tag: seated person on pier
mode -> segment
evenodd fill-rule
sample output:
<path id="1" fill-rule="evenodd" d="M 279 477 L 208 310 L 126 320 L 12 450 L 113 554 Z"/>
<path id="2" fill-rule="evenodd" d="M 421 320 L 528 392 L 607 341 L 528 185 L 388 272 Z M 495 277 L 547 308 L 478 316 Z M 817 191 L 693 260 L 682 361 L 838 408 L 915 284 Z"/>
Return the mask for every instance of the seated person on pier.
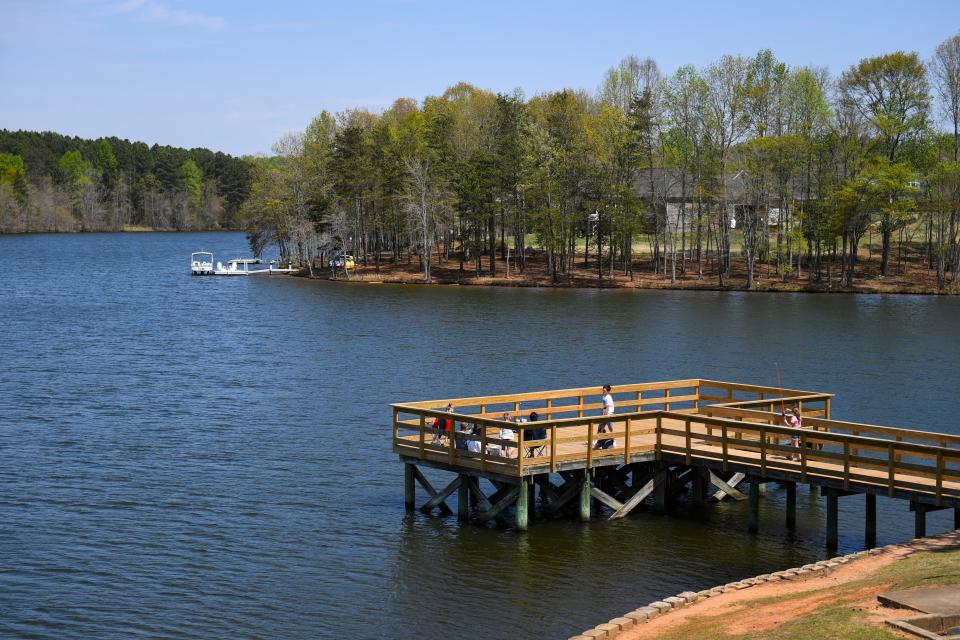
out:
<path id="1" fill-rule="evenodd" d="M 470 429 L 467 424 L 462 422 L 460 423 L 456 423 L 455 444 L 456 449 L 461 450 L 468 450 L 468 441 L 464 436 L 470 432 Z"/>
<path id="2" fill-rule="evenodd" d="M 517 438 L 514 429 L 504 427 L 499 429 L 499 439 L 513 441 Z M 499 448 L 498 455 L 509 458 L 513 456 L 514 445 L 506 444 L 502 444 Z M 502 420 L 506 422 L 512 422 L 514 421 L 506 411 L 502 416 Z"/>
<path id="3" fill-rule="evenodd" d="M 548 431 L 544 428 L 527 430 L 525 434 L 525 440 L 537 441 L 546 439 Z M 541 444 L 528 447 L 526 457 L 532 457 L 539 456 L 545 454 L 546 444 Z M 539 414 L 535 411 L 529 414 L 528 422 L 535 422 L 539 421 Z"/>
<path id="4" fill-rule="evenodd" d="M 469 432 L 471 436 L 477 437 L 477 439 L 472 439 L 466 440 L 466 448 L 468 452 L 475 453 L 480 453 L 481 449 L 481 442 L 480 438 L 483 428 L 478 425 L 472 425 Z"/>

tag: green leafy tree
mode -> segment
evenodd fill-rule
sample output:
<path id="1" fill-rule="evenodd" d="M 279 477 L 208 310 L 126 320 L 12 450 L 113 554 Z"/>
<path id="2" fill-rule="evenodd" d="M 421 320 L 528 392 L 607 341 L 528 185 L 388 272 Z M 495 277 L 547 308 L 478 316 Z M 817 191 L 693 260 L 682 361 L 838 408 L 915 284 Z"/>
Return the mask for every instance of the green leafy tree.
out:
<path id="1" fill-rule="evenodd" d="M 898 153 L 905 141 L 922 133 L 927 127 L 930 99 L 925 67 L 917 54 L 899 51 L 886 55 L 864 59 L 843 73 L 840 81 L 841 99 L 853 105 L 867 120 L 876 132 L 879 149 L 890 163 L 896 162 Z M 888 276 L 891 239 L 895 219 L 885 214 L 881 220 L 882 248 L 881 273 Z"/>
<path id="2" fill-rule="evenodd" d="M 180 167 L 178 174 L 178 186 L 186 196 L 190 214 L 194 220 L 199 214 L 203 193 L 203 173 L 197 165 L 192 159 L 187 159 Z"/>
<path id="3" fill-rule="evenodd" d="M 0 153 L 0 183 L 9 185 L 13 190 L 17 200 L 22 205 L 26 204 L 29 194 L 29 189 L 26 170 L 23 160 L 19 155 L 15 155 L 4 153 Z"/>

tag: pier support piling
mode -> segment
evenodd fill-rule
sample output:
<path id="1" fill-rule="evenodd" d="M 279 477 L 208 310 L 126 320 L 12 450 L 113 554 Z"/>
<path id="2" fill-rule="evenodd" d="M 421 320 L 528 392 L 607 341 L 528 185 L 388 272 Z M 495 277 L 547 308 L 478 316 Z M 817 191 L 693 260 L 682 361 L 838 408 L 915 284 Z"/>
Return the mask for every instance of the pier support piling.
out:
<path id="1" fill-rule="evenodd" d="M 413 511 L 415 508 L 415 484 L 416 480 L 415 475 L 414 465 L 405 462 L 404 467 L 404 503 L 406 511 Z"/>
<path id="2" fill-rule="evenodd" d="M 865 540 L 864 544 L 866 549 L 875 548 L 877 539 L 876 512 L 876 494 L 865 494 Z"/>
<path id="3" fill-rule="evenodd" d="M 759 501 L 761 490 L 761 484 L 759 478 L 751 477 L 749 487 L 748 514 L 748 529 L 750 533 L 757 533 L 759 529 Z"/>
<path id="4" fill-rule="evenodd" d="M 530 482 L 528 477 L 521 477 L 519 489 L 516 501 L 516 528 L 521 531 L 527 530 L 528 526 L 528 516 L 529 494 Z"/>
<path id="5" fill-rule="evenodd" d="M 692 498 L 696 503 L 701 504 L 706 501 L 708 494 L 708 482 L 706 478 L 699 473 L 696 473 L 693 478 L 692 483 Z"/>
<path id="6" fill-rule="evenodd" d="M 470 507 L 469 503 L 470 491 L 470 484 L 474 481 L 470 476 L 460 475 L 461 482 L 457 490 L 457 498 L 458 520 L 463 521 L 468 520 Z"/>
<path id="7" fill-rule="evenodd" d="M 784 486 L 786 490 L 786 527 L 792 530 L 796 528 L 796 482 L 785 482 Z"/>
<path id="8" fill-rule="evenodd" d="M 915 517 L 915 538 L 921 538 L 926 536 L 926 505 L 923 503 L 915 502 L 911 502 L 911 507 L 914 511 Z"/>
<path id="9" fill-rule="evenodd" d="M 662 513 L 667 511 L 668 505 L 668 486 L 667 477 L 668 471 L 666 467 L 658 467 L 655 473 L 654 480 L 654 489 L 653 494 L 654 510 Z"/>
<path id="10" fill-rule="evenodd" d="M 591 473 L 589 469 L 584 469 L 582 473 L 580 492 L 580 520 L 583 522 L 589 522 L 591 515 Z"/>
<path id="11" fill-rule="evenodd" d="M 829 489 L 824 489 L 827 500 L 826 544 L 828 549 L 832 551 L 836 550 L 838 546 L 838 502 L 839 496 L 837 492 Z"/>

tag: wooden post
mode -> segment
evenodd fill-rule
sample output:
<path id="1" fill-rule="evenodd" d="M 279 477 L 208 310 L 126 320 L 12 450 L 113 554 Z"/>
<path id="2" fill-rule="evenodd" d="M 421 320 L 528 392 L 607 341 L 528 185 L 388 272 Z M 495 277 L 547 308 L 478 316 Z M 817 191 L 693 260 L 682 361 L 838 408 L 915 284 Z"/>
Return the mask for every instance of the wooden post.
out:
<path id="1" fill-rule="evenodd" d="M 408 511 L 412 511 L 415 507 L 415 474 L 413 466 L 411 463 L 404 463 L 404 499 L 405 509 Z"/>
<path id="2" fill-rule="evenodd" d="M 419 426 L 419 456 L 422 460 L 424 458 L 425 436 L 426 435 L 425 426 L 425 415 L 420 413 Z"/>
<path id="3" fill-rule="evenodd" d="M 834 490 L 828 489 L 824 489 L 827 499 L 827 515 L 826 538 L 826 543 L 829 550 L 834 551 L 838 548 L 838 493 Z"/>
<path id="4" fill-rule="evenodd" d="M 661 451 L 662 439 L 662 421 L 661 414 L 658 413 L 656 416 L 656 426 L 655 430 L 656 434 L 655 458 L 657 461 L 661 460 L 662 455 Z"/>
<path id="5" fill-rule="evenodd" d="M 458 488 L 458 497 L 457 501 L 458 511 L 458 520 L 465 521 L 468 519 L 469 511 L 469 484 L 471 481 L 471 477 L 461 474 L 460 476 L 461 482 Z"/>
<path id="6" fill-rule="evenodd" d="M 631 427 L 631 419 L 627 418 L 626 420 L 625 433 L 624 461 L 625 466 L 629 464 L 630 460 L 631 434 L 630 435 Z"/>
<path id="7" fill-rule="evenodd" d="M 876 495 L 869 493 L 865 495 L 866 500 L 865 505 L 865 548 L 872 548 L 876 546 L 877 533 L 876 528 Z"/>
<path id="8" fill-rule="evenodd" d="M 662 513 L 667 511 L 668 505 L 667 468 L 659 463 L 654 475 L 655 486 L 653 498 L 654 506 L 654 510 Z"/>
<path id="9" fill-rule="evenodd" d="M 695 502 L 702 503 L 708 498 L 708 488 L 709 484 L 706 478 L 697 472 L 692 481 L 692 496 Z"/>
<path id="10" fill-rule="evenodd" d="M 534 476 L 529 476 L 528 491 L 528 520 L 532 522 L 535 518 L 536 512 L 536 481 Z"/>
<path id="11" fill-rule="evenodd" d="M 520 487 L 516 502 L 516 528 L 521 531 L 527 530 L 528 526 L 528 517 L 529 487 L 530 483 L 528 477 L 525 476 L 520 478 Z"/>
<path id="12" fill-rule="evenodd" d="M 591 478 L 589 469 L 584 469 L 583 472 L 580 496 L 580 518 L 582 522 L 588 522 L 591 517 Z"/>
<path id="13" fill-rule="evenodd" d="M 586 463 L 587 469 L 592 469 L 593 445 L 593 423 L 589 421 L 588 426 L 586 447 L 587 445 L 586 458 Z"/>
<path id="14" fill-rule="evenodd" d="M 796 529 L 796 482 L 788 482 L 784 484 L 786 491 L 786 525 L 788 529 Z"/>
<path id="15" fill-rule="evenodd" d="M 556 433 L 557 427 L 555 423 L 550 426 L 550 466 L 551 472 L 555 472 L 557 467 L 556 466 Z"/>
<path id="16" fill-rule="evenodd" d="M 918 502 L 911 502 L 914 509 L 915 517 L 915 538 L 921 538 L 926 536 L 926 505 Z"/>
<path id="17" fill-rule="evenodd" d="M 393 444 L 395 448 L 397 444 L 399 439 L 399 411 L 395 406 L 393 409 Z"/>
<path id="18" fill-rule="evenodd" d="M 749 479 L 750 485 L 749 494 L 748 529 L 750 533 L 757 533 L 759 529 L 759 498 L 760 494 L 759 487 L 760 482 L 758 477 L 754 476 Z"/>

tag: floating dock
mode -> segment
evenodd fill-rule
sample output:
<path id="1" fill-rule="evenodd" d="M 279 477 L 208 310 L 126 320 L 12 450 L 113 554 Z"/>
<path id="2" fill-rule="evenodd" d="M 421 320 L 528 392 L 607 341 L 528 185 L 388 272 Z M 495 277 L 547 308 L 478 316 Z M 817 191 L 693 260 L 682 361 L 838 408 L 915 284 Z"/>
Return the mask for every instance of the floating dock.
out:
<path id="1" fill-rule="evenodd" d="M 586 521 L 602 510 L 610 520 L 624 517 L 643 502 L 663 512 L 682 494 L 696 501 L 727 498 L 749 501 L 749 531 L 758 531 L 760 496 L 767 482 L 777 482 L 787 489 L 785 522 L 790 529 L 796 524 L 796 485 L 807 484 L 826 498 L 828 548 L 836 548 L 838 536 L 838 500 L 846 495 L 866 494 L 865 545 L 870 548 L 876 544 L 876 495 L 905 500 L 914 515 L 916 536 L 925 536 L 927 512 L 953 507 L 955 527 L 960 528 L 960 436 L 835 420 L 830 416 L 833 394 L 700 379 L 613 386 L 617 414 L 603 417 L 600 387 L 391 404 L 393 415 L 393 447 L 405 468 L 405 507 L 415 509 L 417 483 L 428 495 L 420 510 L 452 513 L 445 501 L 457 492 L 457 510 L 460 520 L 493 521 L 527 530 L 539 490 L 541 515 L 568 513 Z M 421 470 L 428 467 L 455 475 L 438 491 Z M 803 429 L 785 427 L 782 412 L 789 407 L 802 413 Z M 435 419 L 451 421 L 451 432 L 433 428 Z M 537 422 L 516 423 L 534 411 L 541 417 Z M 529 435 L 531 430 L 546 430 L 546 437 L 535 441 Z M 613 438 L 613 447 L 597 449 L 597 442 Z M 800 449 L 790 445 L 793 434 L 800 435 Z M 602 423 L 611 423 L 613 432 L 598 432 Z M 479 481 L 487 480 L 494 490 L 487 494 Z"/>

